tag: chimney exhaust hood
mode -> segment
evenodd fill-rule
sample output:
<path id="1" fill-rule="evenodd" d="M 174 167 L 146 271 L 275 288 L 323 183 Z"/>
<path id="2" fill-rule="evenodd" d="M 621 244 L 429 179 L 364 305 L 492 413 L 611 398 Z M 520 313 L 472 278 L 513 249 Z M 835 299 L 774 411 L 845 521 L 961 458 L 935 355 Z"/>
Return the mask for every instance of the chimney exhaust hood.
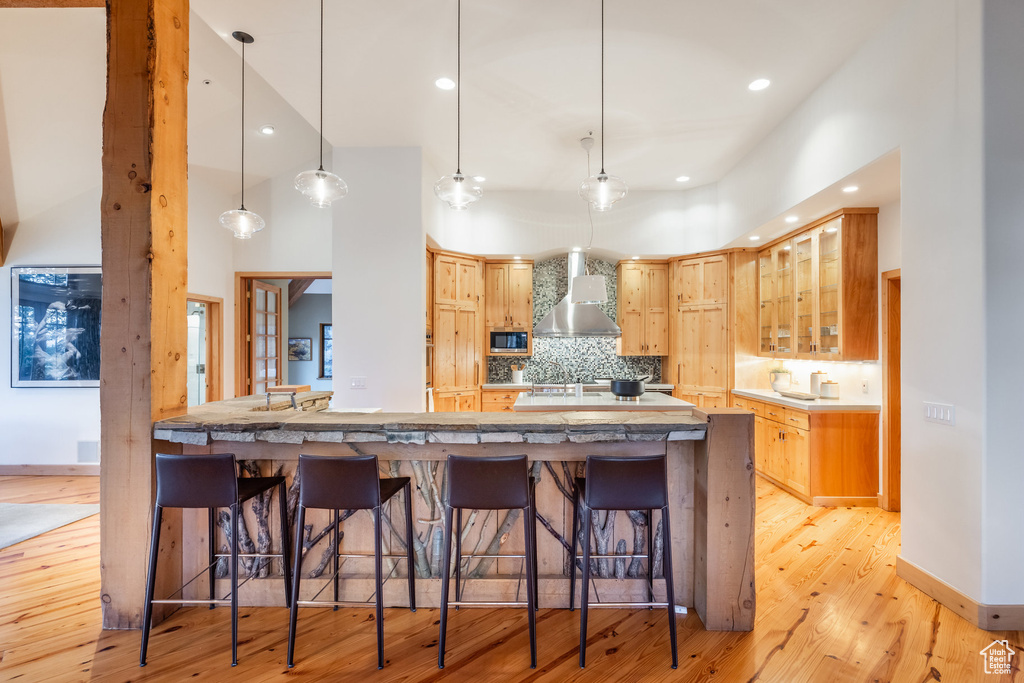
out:
<path id="1" fill-rule="evenodd" d="M 571 303 L 573 278 L 585 274 L 585 255 L 579 252 L 571 252 L 568 256 L 568 293 L 541 321 L 535 328 L 533 333 L 535 337 L 621 337 L 621 329 L 595 304 Z"/>

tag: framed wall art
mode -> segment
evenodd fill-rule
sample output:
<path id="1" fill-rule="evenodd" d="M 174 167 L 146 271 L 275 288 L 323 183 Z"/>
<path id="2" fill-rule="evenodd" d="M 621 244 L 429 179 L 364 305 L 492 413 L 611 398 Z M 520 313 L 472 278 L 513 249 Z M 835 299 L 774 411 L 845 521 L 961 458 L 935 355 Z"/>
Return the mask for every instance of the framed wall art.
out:
<path id="1" fill-rule="evenodd" d="M 98 387 L 100 378 L 101 270 L 99 266 L 76 266 L 72 267 L 11 267 L 12 319 L 12 364 L 11 387 Z"/>
<path id="2" fill-rule="evenodd" d="M 312 361 L 312 338 L 288 338 L 288 361 Z"/>

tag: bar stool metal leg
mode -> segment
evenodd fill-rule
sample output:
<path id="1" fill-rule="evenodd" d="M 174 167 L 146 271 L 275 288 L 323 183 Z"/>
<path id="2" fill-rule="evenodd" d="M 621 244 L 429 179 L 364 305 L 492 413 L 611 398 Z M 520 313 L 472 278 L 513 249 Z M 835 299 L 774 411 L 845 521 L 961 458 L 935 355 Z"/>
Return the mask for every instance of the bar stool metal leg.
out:
<path id="1" fill-rule="evenodd" d="M 383 584 L 382 567 L 381 510 L 379 506 L 373 509 L 374 527 L 375 583 L 375 607 L 377 636 L 378 670 L 383 669 L 384 662 L 383 647 L 383 620 L 384 616 L 383 609 L 382 582 Z"/>
<path id="2" fill-rule="evenodd" d="M 455 591 L 456 603 L 460 602 L 462 598 L 461 565 L 462 558 L 461 549 L 462 521 L 462 508 L 455 508 L 455 528 L 450 532 L 454 535 L 455 549 L 455 566 L 454 570 L 455 576 Z M 457 604 L 455 608 L 457 612 L 460 606 Z"/>
<path id="3" fill-rule="evenodd" d="M 674 590 L 674 577 L 672 564 L 671 537 L 668 508 L 662 508 L 663 531 L 664 536 L 663 549 L 664 556 L 663 569 L 666 586 L 672 659 L 672 668 L 676 669 L 678 664 L 676 621 Z"/>
<path id="4" fill-rule="evenodd" d="M 215 508 L 208 508 L 208 556 L 209 594 L 210 604 L 209 609 L 213 610 L 216 606 L 212 602 L 215 598 L 215 590 L 216 568 L 214 564 L 216 560 L 215 553 Z"/>
<path id="5" fill-rule="evenodd" d="M 411 483 L 406 483 L 404 487 L 405 510 L 406 520 L 406 533 L 407 565 L 409 596 L 410 610 L 416 612 L 415 589 L 415 576 L 414 559 L 412 517 Z"/>
<path id="6" fill-rule="evenodd" d="M 576 584 L 576 571 L 578 539 L 579 513 L 580 498 L 579 494 L 579 490 L 574 481 L 573 486 L 573 496 L 572 535 L 572 544 L 570 570 L 570 600 L 569 607 L 570 611 L 574 611 Z"/>
<path id="7" fill-rule="evenodd" d="M 539 576 L 538 563 L 537 540 L 536 525 L 537 515 L 536 492 L 536 480 L 531 476 L 529 489 L 531 505 L 530 525 L 533 538 L 533 546 L 532 550 L 533 558 L 532 568 L 534 579 L 534 611 L 539 610 Z"/>
<path id="8" fill-rule="evenodd" d="M 536 583 L 536 559 L 535 555 L 536 549 L 534 508 L 531 501 L 529 508 L 523 516 L 525 550 L 524 567 L 527 578 L 527 609 L 531 656 L 531 668 L 536 668 L 537 662 L 536 629 L 536 604 L 535 599 L 537 594 Z"/>
<path id="9" fill-rule="evenodd" d="M 232 534 L 231 543 L 231 614 L 232 636 L 232 667 L 237 666 L 237 644 L 238 622 L 238 518 L 240 510 L 238 504 L 233 504 L 230 508 Z"/>
<path id="10" fill-rule="evenodd" d="M 160 527 L 162 516 L 162 508 L 158 505 L 154 507 L 153 524 L 151 536 L 151 545 L 144 612 L 140 658 L 140 666 L 145 666 L 152 618 L 152 605 L 155 583 L 155 575 L 159 550 Z"/>
<path id="11" fill-rule="evenodd" d="M 647 509 L 648 545 L 647 553 L 648 585 L 648 602 L 654 602 L 653 585 L 653 580 L 654 576 L 653 569 L 653 562 L 654 558 L 653 549 L 653 541 L 655 533 L 655 529 L 653 525 L 653 510 Z M 653 611 L 653 606 L 648 608 Z"/>
<path id="12" fill-rule="evenodd" d="M 340 514 L 339 510 L 335 509 L 332 514 L 333 522 L 332 535 L 334 547 L 333 558 L 333 601 L 339 602 L 339 583 L 340 567 L 339 563 L 340 543 L 340 534 L 339 530 L 340 522 Z M 337 611 L 340 607 L 335 604 L 332 610 Z"/>
<path id="13" fill-rule="evenodd" d="M 452 507 L 445 505 L 445 539 L 442 563 L 440 574 L 441 582 L 441 595 L 438 664 L 439 668 L 444 669 L 444 664 L 447 618 L 449 590 L 449 583 L 451 568 L 451 532 L 453 520 Z"/>
<path id="14" fill-rule="evenodd" d="M 305 516 L 305 507 L 300 504 L 297 509 L 296 536 L 294 540 L 294 565 L 292 575 L 293 580 L 289 624 L 289 632 L 287 654 L 287 666 L 291 669 L 294 665 L 294 649 L 296 632 L 302 556 L 302 540 Z"/>
<path id="15" fill-rule="evenodd" d="M 285 585 L 285 599 L 286 607 L 291 607 L 291 588 L 292 584 L 291 575 L 291 564 L 289 561 L 290 538 L 287 516 L 287 494 L 284 480 L 278 486 L 278 494 L 280 515 L 281 531 L 281 546 L 283 570 Z"/>
<path id="16" fill-rule="evenodd" d="M 583 555 L 581 597 L 580 606 L 581 610 L 579 656 L 580 667 L 584 668 L 585 664 L 589 591 L 590 571 L 590 550 L 591 516 L 590 510 L 583 504 L 581 512 L 582 535 Z"/>

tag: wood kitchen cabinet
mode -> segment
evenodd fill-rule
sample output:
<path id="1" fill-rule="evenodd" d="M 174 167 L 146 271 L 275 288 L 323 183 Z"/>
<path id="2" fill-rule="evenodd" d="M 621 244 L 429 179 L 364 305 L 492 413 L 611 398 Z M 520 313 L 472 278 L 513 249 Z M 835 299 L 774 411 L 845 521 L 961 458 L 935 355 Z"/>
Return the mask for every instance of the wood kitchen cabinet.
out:
<path id="1" fill-rule="evenodd" d="M 513 406 L 520 392 L 520 389 L 481 389 L 481 411 L 486 412 L 513 412 Z"/>
<path id="2" fill-rule="evenodd" d="M 674 396 L 694 403 L 700 407 L 724 407 L 729 404 L 727 394 L 731 385 L 731 368 L 733 355 L 730 348 L 729 298 L 730 282 L 730 261 L 727 253 L 718 255 L 680 259 L 672 262 L 670 272 L 672 284 L 671 299 L 674 304 L 670 316 L 669 353 L 662 366 L 663 381 L 672 382 L 675 386 Z"/>
<path id="3" fill-rule="evenodd" d="M 821 506 L 850 505 L 877 506 L 878 480 L 878 411 L 856 410 L 805 411 L 783 406 L 769 401 L 761 401 L 733 395 L 733 406 L 754 412 L 755 418 L 755 466 L 758 473 L 785 490 L 808 503 Z"/>
<path id="4" fill-rule="evenodd" d="M 878 360 L 877 283 L 877 209 L 844 209 L 818 221 L 759 253 L 760 340 L 758 353 L 763 356 L 820 360 Z"/>
<path id="5" fill-rule="evenodd" d="M 528 261 L 511 261 L 509 262 L 488 262 L 485 266 L 484 325 L 487 332 L 496 329 L 511 329 L 533 331 L 533 263 Z M 516 353 L 504 354 L 489 352 L 490 346 L 486 345 L 487 355 L 532 355 L 532 334 L 529 334 L 527 354 Z"/>
<path id="6" fill-rule="evenodd" d="M 482 261 L 468 256 L 436 251 L 433 260 L 433 271 L 432 382 L 435 411 L 479 411 L 479 388 L 486 370 L 484 366 L 484 338 L 482 294 L 484 290 L 484 269 Z"/>
<path id="7" fill-rule="evenodd" d="M 669 326 L 668 262 L 649 262 L 627 261 L 617 264 L 617 324 L 622 328 L 622 334 L 617 343 L 617 353 L 621 356 L 663 356 L 668 354 Z"/>

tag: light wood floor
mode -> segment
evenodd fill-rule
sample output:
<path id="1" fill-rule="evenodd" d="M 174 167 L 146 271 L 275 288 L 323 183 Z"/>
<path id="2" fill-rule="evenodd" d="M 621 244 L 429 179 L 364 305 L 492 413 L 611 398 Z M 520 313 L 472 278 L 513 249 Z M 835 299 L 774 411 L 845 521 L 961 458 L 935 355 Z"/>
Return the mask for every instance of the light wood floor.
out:
<path id="1" fill-rule="evenodd" d="M 372 609 L 302 610 L 295 670 L 284 667 L 288 613 L 282 608 L 252 608 L 241 610 L 239 667 L 230 668 L 228 609 L 186 608 L 153 630 L 148 667 L 138 668 L 139 631 L 102 632 L 99 595 L 99 520 L 94 516 L 0 551 L 0 681 L 271 681 L 288 675 L 310 680 L 427 681 L 442 679 L 484 681 L 757 681 L 789 683 L 846 681 L 945 682 L 1022 680 L 1019 658 L 1024 657 L 1024 633 L 980 631 L 898 578 L 894 571 L 900 536 L 899 515 L 872 508 L 811 508 L 760 479 L 757 485 L 757 621 L 753 633 L 707 632 L 693 613 L 679 621 L 680 668 L 670 670 L 666 615 L 660 611 L 592 610 L 587 670 L 577 665 L 578 612 L 544 609 L 538 617 L 539 667 L 530 671 L 524 611 L 471 609 L 451 613 L 447 667 L 436 669 L 438 610 L 387 610 L 385 626 L 386 669 L 377 672 Z M 0 477 L 0 502 L 97 502 L 99 486 L 96 477 Z M 980 650 L 996 638 L 1008 638 L 1017 654 L 1012 678 L 984 674 Z"/>

